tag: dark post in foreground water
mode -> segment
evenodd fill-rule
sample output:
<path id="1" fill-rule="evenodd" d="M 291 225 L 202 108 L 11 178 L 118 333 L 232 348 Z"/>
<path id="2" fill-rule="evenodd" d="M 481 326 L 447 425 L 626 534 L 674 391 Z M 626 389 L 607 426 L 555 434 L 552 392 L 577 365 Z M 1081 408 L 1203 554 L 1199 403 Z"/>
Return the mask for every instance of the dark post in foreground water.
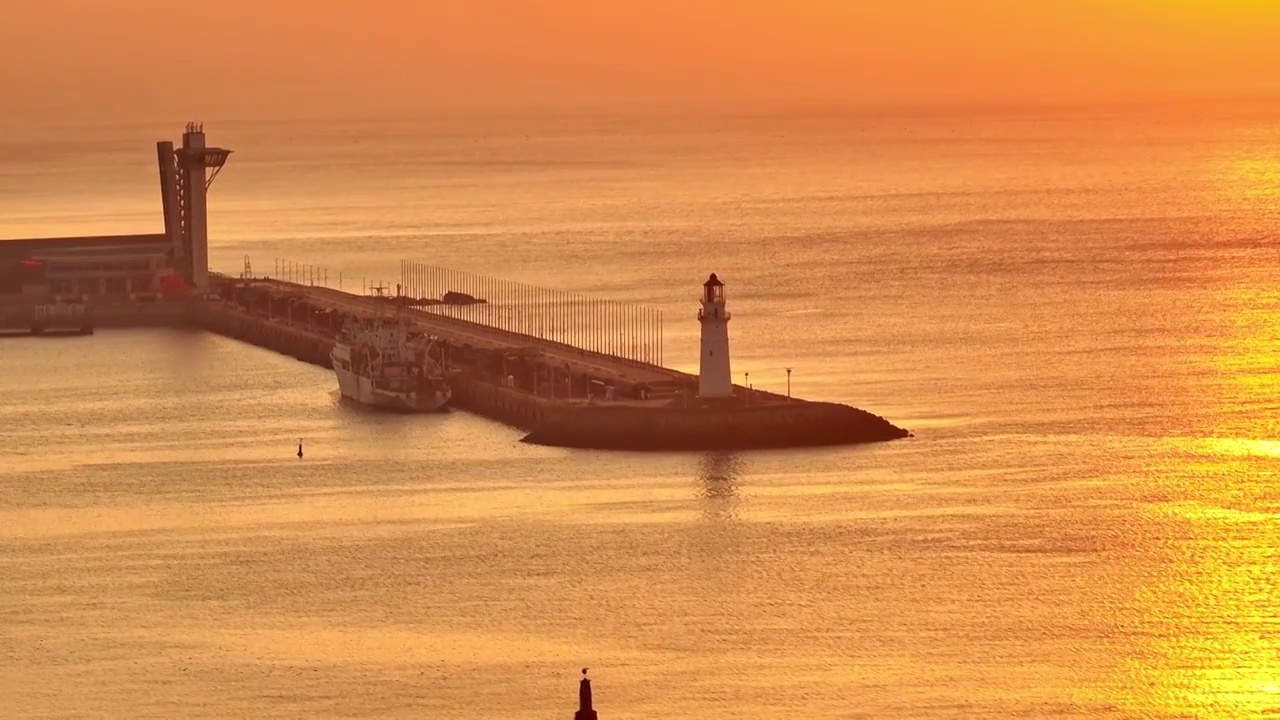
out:
<path id="1" fill-rule="evenodd" d="M 592 708 L 592 692 L 589 678 L 587 676 L 588 668 L 583 668 L 582 671 L 583 676 L 580 682 L 579 696 L 580 706 L 574 717 L 574 720 L 598 720 L 597 712 Z"/>

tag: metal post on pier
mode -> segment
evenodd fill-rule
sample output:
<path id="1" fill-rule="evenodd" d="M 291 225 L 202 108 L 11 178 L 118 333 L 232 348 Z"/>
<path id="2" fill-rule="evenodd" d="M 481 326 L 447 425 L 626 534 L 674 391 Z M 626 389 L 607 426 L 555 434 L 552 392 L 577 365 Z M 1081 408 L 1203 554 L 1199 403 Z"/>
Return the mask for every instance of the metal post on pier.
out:
<path id="1" fill-rule="evenodd" d="M 655 349 L 653 340 L 654 332 L 654 328 L 658 326 L 654 319 L 657 314 L 651 306 L 646 312 L 649 316 L 645 319 L 649 326 L 648 330 L 644 335 L 644 362 L 653 365 L 654 355 Z"/>
<path id="2" fill-rule="evenodd" d="M 526 314 L 525 299 L 523 283 L 517 281 L 513 283 L 514 299 L 517 310 L 516 321 L 516 331 L 522 334 L 525 334 Z"/>
<path id="3" fill-rule="evenodd" d="M 517 291 L 519 295 L 519 303 L 521 310 L 520 316 L 521 318 L 520 333 L 527 335 L 534 335 L 532 319 L 534 309 L 530 297 L 529 289 L 527 284 L 522 282 L 517 282 Z"/>
<path id="4" fill-rule="evenodd" d="M 570 313 L 570 306 L 567 292 L 562 291 L 559 294 L 559 308 L 557 312 L 558 319 L 556 324 L 559 325 L 559 342 L 563 345 L 568 345 L 568 313 Z"/>
<path id="5" fill-rule="evenodd" d="M 576 329 L 575 323 L 576 311 L 576 299 L 572 292 L 565 292 L 564 319 L 564 343 L 570 346 L 574 345 Z"/>
<path id="6" fill-rule="evenodd" d="M 513 295 L 516 311 L 516 320 L 515 331 L 524 334 L 525 328 L 526 314 L 524 292 L 523 284 L 517 281 L 513 283 Z"/>
<path id="7" fill-rule="evenodd" d="M 648 319 L 649 327 L 646 337 L 646 361 L 650 364 L 655 364 L 656 356 L 656 310 L 652 309 L 647 310 L 649 315 Z"/>

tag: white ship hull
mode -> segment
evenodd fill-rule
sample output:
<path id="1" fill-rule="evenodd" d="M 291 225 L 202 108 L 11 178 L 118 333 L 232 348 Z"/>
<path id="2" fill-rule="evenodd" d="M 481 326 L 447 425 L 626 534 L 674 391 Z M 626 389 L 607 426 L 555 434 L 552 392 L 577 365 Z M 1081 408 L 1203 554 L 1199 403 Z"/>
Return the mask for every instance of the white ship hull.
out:
<path id="1" fill-rule="evenodd" d="M 363 405 L 398 412 L 430 412 L 442 410 L 451 399 L 452 391 L 444 376 L 442 366 L 430 358 L 430 346 L 423 337 L 410 334 L 402 318 L 398 317 L 393 324 L 381 319 L 371 321 L 348 321 L 331 351 L 331 365 L 337 378 L 341 395 Z"/>
<path id="2" fill-rule="evenodd" d="M 439 411 L 445 408 L 451 398 L 451 389 L 442 383 L 433 388 L 433 392 L 398 392 L 375 387 L 372 380 L 358 375 L 348 370 L 334 368 L 338 381 L 340 393 L 344 397 L 364 405 L 400 412 L 428 412 Z"/>

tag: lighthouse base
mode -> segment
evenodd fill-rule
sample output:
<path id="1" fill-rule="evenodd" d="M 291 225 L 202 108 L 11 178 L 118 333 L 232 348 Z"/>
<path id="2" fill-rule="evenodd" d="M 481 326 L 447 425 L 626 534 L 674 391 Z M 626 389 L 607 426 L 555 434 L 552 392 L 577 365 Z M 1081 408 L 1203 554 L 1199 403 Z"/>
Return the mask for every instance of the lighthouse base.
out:
<path id="1" fill-rule="evenodd" d="M 887 441 L 909 437 L 910 433 L 871 413 L 844 405 L 795 400 L 754 404 L 747 398 L 676 401 L 667 406 L 639 405 L 577 407 L 546 417 L 523 439 L 526 443 L 573 448 L 635 451 L 695 451 L 740 450 L 845 445 Z"/>

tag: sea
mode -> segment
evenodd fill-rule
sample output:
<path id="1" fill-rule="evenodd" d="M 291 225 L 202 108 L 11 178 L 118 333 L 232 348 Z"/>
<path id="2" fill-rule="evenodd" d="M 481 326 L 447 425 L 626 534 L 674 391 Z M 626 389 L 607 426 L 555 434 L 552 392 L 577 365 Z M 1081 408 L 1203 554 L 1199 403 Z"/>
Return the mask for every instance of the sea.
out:
<path id="1" fill-rule="evenodd" d="M 567 718 L 577 709 L 578 680 L 588 667 L 600 716 L 606 720 L 832 718 L 1113 718 L 1234 720 L 1280 714 L 1280 111 L 1273 103 L 1204 106 L 851 110 L 824 108 L 738 112 L 447 113 L 401 118 L 205 122 L 209 142 L 235 151 L 209 191 L 211 265 L 230 274 L 278 275 L 293 263 L 346 290 L 398 282 L 401 261 L 423 262 L 662 310 L 666 365 L 696 373 L 700 284 L 714 271 L 726 284 L 734 378 L 771 391 L 794 396 L 857 405 L 912 431 L 912 438 L 873 446 L 759 452 L 635 454 L 522 445 L 519 431 L 464 412 L 414 417 L 381 415 L 340 403 L 331 372 L 223 337 L 179 330 L 102 330 L 89 337 L 0 340 L 0 718 Z M 0 137 L 0 238 L 162 231 L 154 142 L 181 137 L 182 120 L 124 124 L 69 120 Z"/>

